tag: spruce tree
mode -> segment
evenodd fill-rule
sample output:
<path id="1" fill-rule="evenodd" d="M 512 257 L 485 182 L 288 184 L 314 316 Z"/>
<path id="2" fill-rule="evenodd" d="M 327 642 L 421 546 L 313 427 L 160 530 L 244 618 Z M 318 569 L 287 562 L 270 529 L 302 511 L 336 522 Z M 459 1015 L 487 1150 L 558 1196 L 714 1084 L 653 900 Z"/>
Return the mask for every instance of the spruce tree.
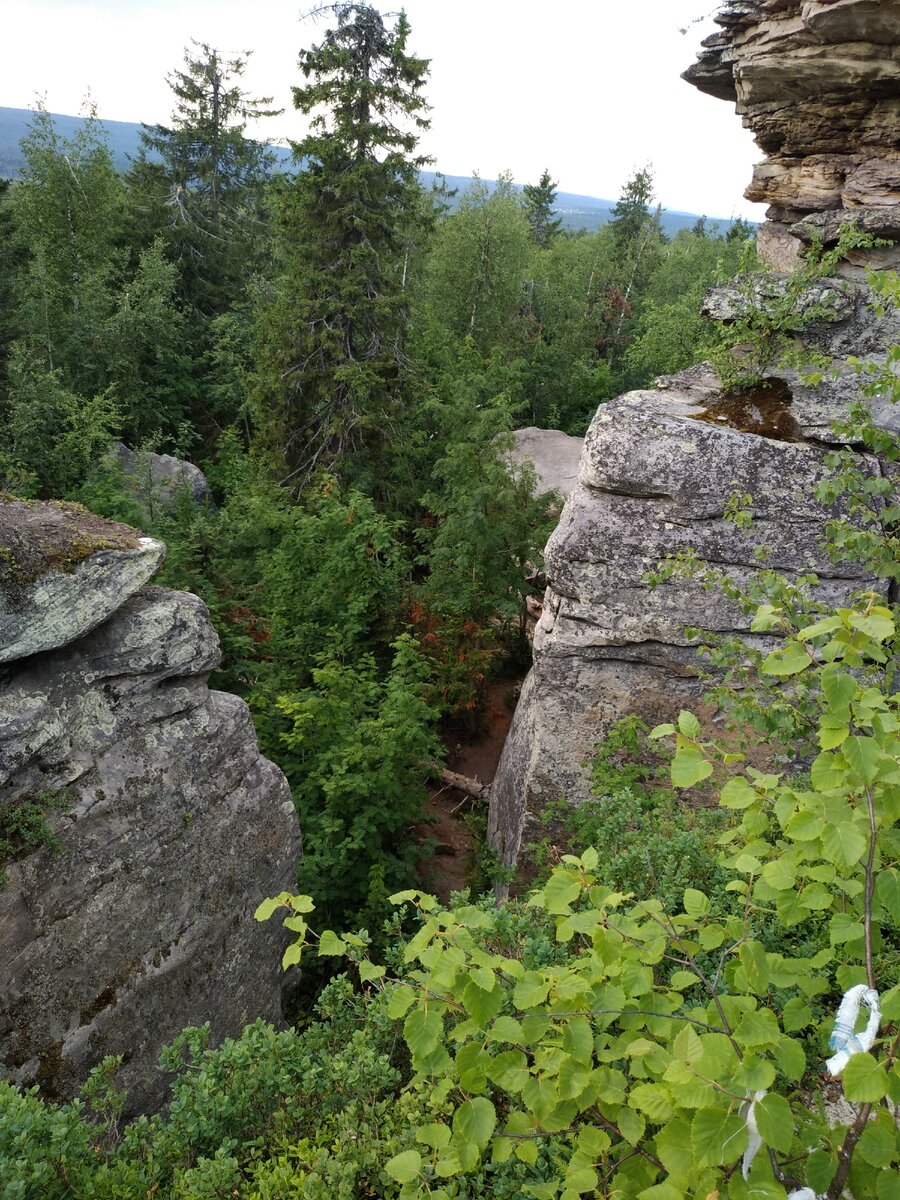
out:
<path id="1" fill-rule="evenodd" d="M 545 168 L 537 185 L 525 184 L 523 190 L 527 217 L 530 225 L 533 239 L 539 247 L 546 248 L 558 232 L 562 224 L 561 218 L 554 218 L 557 183 L 551 180 L 549 170 Z"/>
<path id="2" fill-rule="evenodd" d="M 286 266 L 279 297 L 265 324 L 267 335 L 261 363 L 260 414 L 296 488 L 321 467 L 335 471 L 367 487 L 379 488 L 379 450 L 398 433 L 409 399 L 409 382 L 403 345 L 408 321 L 404 270 L 413 229 L 427 207 L 422 202 L 417 170 L 428 160 L 414 155 L 419 132 L 428 127 L 423 89 L 428 63 L 406 51 L 410 28 L 402 13 L 392 25 L 367 3 L 338 3 L 325 9 L 336 21 L 320 43 L 299 56 L 305 83 L 293 89 L 295 107 L 313 116 L 308 136 L 292 146 L 301 169 L 279 203 L 281 246 Z"/>
<path id="3" fill-rule="evenodd" d="M 145 126 L 141 136 L 141 152 L 128 177 L 130 196 L 138 225 L 150 240 L 162 231 L 167 241 L 170 256 L 180 265 L 180 298 L 204 320 L 225 311 L 253 269 L 260 243 L 262 189 L 271 172 L 274 157 L 265 145 L 244 136 L 247 121 L 276 114 L 270 97 L 252 98 L 239 87 L 249 54 L 229 59 L 208 44 L 196 43 L 184 56 L 185 70 L 176 70 L 167 78 L 176 102 L 170 126 Z"/>

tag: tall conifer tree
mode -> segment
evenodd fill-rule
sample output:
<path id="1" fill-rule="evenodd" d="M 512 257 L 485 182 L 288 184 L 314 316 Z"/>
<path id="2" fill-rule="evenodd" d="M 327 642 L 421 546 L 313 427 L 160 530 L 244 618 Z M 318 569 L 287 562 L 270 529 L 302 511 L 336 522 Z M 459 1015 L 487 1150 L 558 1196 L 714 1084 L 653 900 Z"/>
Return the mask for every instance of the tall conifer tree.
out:
<path id="1" fill-rule="evenodd" d="M 276 114 L 270 97 L 252 98 L 239 86 L 249 55 L 229 59 L 206 43 L 194 43 L 195 51 L 185 51 L 185 70 L 176 70 L 167 78 L 176 102 L 170 126 L 145 126 L 141 136 L 141 153 L 129 176 L 131 199 L 150 238 L 162 232 L 180 269 L 180 297 L 203 319 L 225 311 L 253 268 L 254 252 L 260 233 L 260 203 L 262 187 L 270 174 L 274 157 L 264 144 L 244 136 L 247 121 Z"/>
<path id="2" fill-rule="evenodd" d="M 558 232 L 562 224 L 561 218 L 554 218 L 557 185 L 550 177 L 549 170 L 545 168 L 537 185 L 525 184 L 523 190 L 527 217 L 530 225 L 533 239 L 538 246 L 546 248 Z"/>
<path id="3" fill-rule="evenodd" d="M 414 155 L 419 133 L 428 126 L 423 88 L 428 63 L 408 53 L 409 24 L 402 13 L 392 26 L 368 3 L 338 3 L 322 9 L 336 20 L 319 45 L 301 53 L 300 64 L 305 82 L 293 89 L 295 106 L 305 114 L 314 113 L 308 136 L 292 147 L 301 169 L 280 203 L 281 242 L 287 265 L 280 296 L 269 319 L 260 390 L 266 421 L 298 487 L 320 466 L 351 476 L 364 485 L 377 487 L 379 447 L 396 435 L 409 397 L 403 345 L 408 320 L 404 268 L 412 228 L 424 213 L 417 171 L 428 160 Z"/>

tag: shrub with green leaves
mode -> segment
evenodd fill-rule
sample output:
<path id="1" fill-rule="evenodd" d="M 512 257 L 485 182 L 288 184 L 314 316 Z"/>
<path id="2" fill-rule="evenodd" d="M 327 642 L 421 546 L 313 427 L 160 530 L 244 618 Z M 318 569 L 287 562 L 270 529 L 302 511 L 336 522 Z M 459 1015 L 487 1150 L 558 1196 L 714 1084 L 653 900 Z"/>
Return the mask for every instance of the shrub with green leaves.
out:
<path id="1" fill-rule="evenodd" d="M 815 679 L 819 747 L 809 778 L 751 768 L 740 753 L 703 739 L 700 722 L 689 712 L 653 734 L 675 740 L 671 782 L 683 789 L 714 778 L 722 807 L 741 817 L 720 839 L 737 911 L 722 914 L 704 891 L 689 886 L 675 909 L 605 887 L 596 849 L 566 858 L 528 904 L 552 923 L 565 960 L 528 967 L 520 951 L 491 944 L 498 917 L 475 904 L 447 910 L 417 891 L 392 897 L 419 910 L 421 924 L 404 951 L 405 970 L 393 976 L 366 957 L 364 941 L 322 933 L 318 953 L 357 959 L 361 977 L 389 994 L 388 1014 L 402 1021 L 416 1081 L 428 1087 L 432 1105 L 453 1111 L 415 1129 L 416 1144 L 385 1163 L 404 1200 L 450 1200 L 457 1182 L 489 1163 L 539 1162 L 539 1146 L 553 1146 L 554 1178 L 529 1181 L 527 1192 L 541 1200 L 595 1193 L 649 1200 L 677 1200 L 716 1193 L 732 1200 L 781 1199 L 800 1185 L 837 1200 L 847 1186 L 856 1198 L 890 1198 L 900 1164 L 900 1135 L 888 1104 L 900 1103 L 900 986 L 880 955 L 884 937 L 900 919 L 900 696 L 870 685 L 865 668 L 884 668 L 896 647 L 892 613 L 871 598 L 799 630 L 761 666 L 775 680 L 806 673 Z M 879 991 L 883 1026 L 873 1049 L 852 1055 L 841 1080 L 854 1117 L 833 1127 L 807 1095 L 817 1092 L 832 1008 L 844 990 L 861 983 Z M 827 923 L 828 943 L 813 956 L 770 949 L 755 933 L 759 914 L 773 918 L 800 942 L 809 924 Z M 306 942 L 309 902 L 284 896 L 260 908 L 262 918 L 282 904 L 298 937 L 292 959 Z M 764 1151 L 741 1163 L 749 1141 L 747 1112 L 751 1102 Z"/>

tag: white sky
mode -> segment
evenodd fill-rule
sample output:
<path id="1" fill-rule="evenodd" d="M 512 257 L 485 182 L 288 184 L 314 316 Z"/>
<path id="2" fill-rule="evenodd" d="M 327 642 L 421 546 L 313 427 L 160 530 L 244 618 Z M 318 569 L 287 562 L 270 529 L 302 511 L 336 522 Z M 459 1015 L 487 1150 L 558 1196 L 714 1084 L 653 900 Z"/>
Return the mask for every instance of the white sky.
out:
<path id="1" fill-rule="evenodd" d="M 427 94 L 432 107 L 432 127 L 421 146 L 444 172 L 494 178 L 508 168 L 519 182 L 534 182 L 546 165 L 562 190 L 613 199 L 636 167 L 653 164 L 658 198 L 670 209 L 762 219 L 763 208 L 742 199 L 754 162 L 761 157 L 730 104 L 702 95 L 678 77 L 693 60 L 701 38 L 715 28 L 709 19 L 716 0 L 405 0 L 412 31 L 411 50 L 432 61 Z M 102 118 L 166 123 L 173 105 L 164 76 L 179 64 L 191 37 L 226 51 L 254 51 L 244 78 L 252 95 L 273 95 L 285 115 L 264 122 L 261 135 L 279 141 L 303 136 L 305 119 L 291 108 L 290 85 L 299 82 L 298 48 L 315 42 L 325 25 L 298 20 L 302 7 L 294 0 L 0 0 L 0 106 L 29 107 L 40 93 L 51 111 L 76 114 L 89 87 Z M 682 34 L 678 30 L 702 15 L 707 19 Z M 384 0 L 382 12 L 401 6 Z"/>

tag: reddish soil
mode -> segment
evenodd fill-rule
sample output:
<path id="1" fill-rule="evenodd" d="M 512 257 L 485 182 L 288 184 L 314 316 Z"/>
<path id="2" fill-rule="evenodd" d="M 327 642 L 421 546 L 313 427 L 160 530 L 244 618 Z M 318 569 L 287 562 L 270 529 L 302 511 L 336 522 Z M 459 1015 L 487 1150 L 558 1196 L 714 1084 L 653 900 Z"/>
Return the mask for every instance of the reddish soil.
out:
<path id="1" fill-rule="evenodd" d="M 451 893 L 467 887 L 472 866 L 479 850 L 478 819 L 486 816 L 484 804 L 447 785 L 434 784 L 425 807 L 428 820 L 415 828 L 412 833 L 421 843 L 430 840 L 437 844 L 433 856 L 423 859 L 420 869 L 423 883 L 443 901 L 448 901 Z M 486 707 L 477 729 L 472 734 L 457 730 L 445 737 L 446 765 L 450 770 L 487 784 L 493 780 L 510 726 L 520 683 L 518 679 L 504 679 L 488 685 Z M 474 808 L 474 820 L 465 821 Z"/>

